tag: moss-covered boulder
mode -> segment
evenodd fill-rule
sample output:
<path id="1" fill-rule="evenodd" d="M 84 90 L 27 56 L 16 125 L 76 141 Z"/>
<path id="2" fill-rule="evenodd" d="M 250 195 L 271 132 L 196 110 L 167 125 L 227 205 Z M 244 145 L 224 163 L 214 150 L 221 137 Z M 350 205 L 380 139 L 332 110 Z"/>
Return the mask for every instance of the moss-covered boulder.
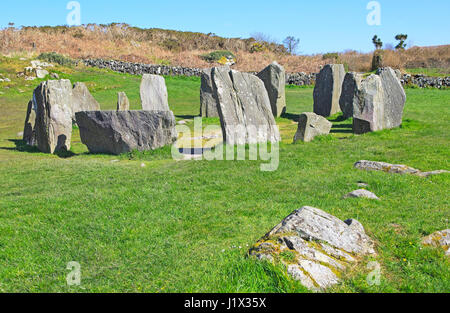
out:
<path id="1" fill-rule="evenodd" d="M 365 255 L 375 254 L 374 243 L 366 234 L 364 228 L 358 221 L 350 219 L 345 222 L 321 210 L 307 206 L 295 211 L 279 224 L 250 249 L 249 254 L 261 260 L 267 260 L 285 265 L 288 274 L 295 279 L 300 281 L 305 287 L 316 291 L 325 289 L 338 283 L 343 273 L 351 266 L 355 265 Z"/>

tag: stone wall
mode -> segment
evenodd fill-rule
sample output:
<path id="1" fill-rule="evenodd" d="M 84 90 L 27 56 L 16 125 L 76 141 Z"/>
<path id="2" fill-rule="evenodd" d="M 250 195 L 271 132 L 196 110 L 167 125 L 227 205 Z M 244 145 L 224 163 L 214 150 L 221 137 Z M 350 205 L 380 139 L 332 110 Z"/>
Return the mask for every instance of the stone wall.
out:
<path id="1" fill-rule="evenodd" d="M 102 68 L 106 68 L 116 72 L 125 73 L 136 75 L 151 74 L 171 76 L 201 76 L 202 69 L 198 68 L 175 67 L 160 65 L 154 65 L 110 60 L 96 59 L 87 59 L 82 62 L 87 66 Z M 417 75 L 403 74 L 401 81 L 404 84 L 413 84 L 422 88 L 427 87 L 441 88 L 450 86 L 450 77 L 428 77 L 424 75 Z M 306 74 L 308 73 L 286 73 L 286 84 L 291 85 L 303 86 L 306 85 L 314 85 L 317 73 Z"/>

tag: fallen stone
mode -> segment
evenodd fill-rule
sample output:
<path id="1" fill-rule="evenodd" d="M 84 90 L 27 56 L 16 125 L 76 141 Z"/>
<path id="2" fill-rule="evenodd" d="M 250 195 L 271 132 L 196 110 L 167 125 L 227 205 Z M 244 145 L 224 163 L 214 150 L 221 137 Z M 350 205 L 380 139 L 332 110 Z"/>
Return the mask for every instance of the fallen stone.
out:
<path id="1" fill-rule="evenodd" d="M 361 95 L 361 83 L 363 79 L 363 75 L 352 72 L 348 72 L 345 76 L 342 87 L 342 91 L 339 102 L 340 108 L 343 113 L 344 118 L 349 119 L 347 118 L 353 117 L 353 109 L 356 104 L 361 100 L 357 98 Z"/>
<path id="2" fill-rule="evenodd" d="M 67 151 L 70 149 L 72 130 L 72 104 L 73 98 L 71 81 L 67 80 L 49 80 L 41 83 L 34 91 L 33 96 L 33 100 L 36 110 L 36 120 L 35 124 L 37 144 L 39 150 L 45 153 L 52 153 L 62 151 Z"/>
<path id="3" fill-rule="evenodd" d="M 294 143 L 300 140 L 305 142 L 309 142 L 313 140 L 317 136 L 322 135 L 326 135 L 330 133 L 332 127 L 332 123 L 325 118 L 314 113 L 304 113 L 300 115 L 299 120 L 297 133 L 295 135 L 294 139 Z"/>
<path id="4" fill-rule="evenodd" d="M 214 89 L 212 79 L 212 68 L 208 68 L 210 69 L 205 69 L 202 73 L 201 78 L 200 101 L 201 105 L 200 114 L 203 117 L 219 117 L 217 105 L 217 101 L 214 93 Z"/>
<path id="5" fill-rule="evenodd" d="M 154 150 L 161 147 L 171 144 L 176 141 L 177 137 L 175 118 L 171 111 L 92 111 L 88 112 L 80 112 L 76 113 L 76 120 L 80 130 L 81 141 L 86 145 L 91 153 L 105 153 L 117 155 L 135 150 L 142 151 Z"/>
<path id="6" fill-rule="evenodd" d="M 57 79 L 61 78 L 59 76 L 59 74 L 55 73 L 51 73 L 50 76 L 52 78 Z"/>
<path id="7" fill-rule="evenodd" d="M 129 100 L 125 92 L 119 92 L 118 95 L 117 107 L 117 111 L 126 111 L 130 110 L 130 105 Z"/>
<path id="8" fill-rule="evenodd" d="M 73 95 L 72 109 L 73 113 L 72 118 L 73 122 L 75 122 L 75 113 L 83 111 L 96 111 L 100 110 L 100 105 L 91 94 L 85 84 L 80 82 L 74 84 L 72 93 Z"/>
<path id="9" fill-rule="evenodd" d="M 315 113 L 324 117 L 328 117 L 336 113 L 340 112 L 339 102 L 340 98 L 345 74 L 345 70 L 343 64 L 329 64 L 324 66 L 317 76 L 314 91 L 314 113 Z"/>
<path id="10" fill-rule="evenodd" d="M 444 249 L 446 256 L 450 256 L 450 229 L 447 229 L 442 231 L 438 231 L 424 238 L 423 237 L 422 244 L 425 246 L 429 246 Z"/>
<path id="11" fill-rule="evenodd" d="M 417 169 L 405 165 L 391 164 L 383 162 L 371 161 L 363 160 L 355 163 L 354 167 L 361 170 L 374 171 L 380 171 L 388 173 L 403 174 L 410 174 L 415 175 L 421 177 L 427 177 L 441 174 L 446 173 L 450 173 L 449 171 L 445 170 L 440 170 L 428 172 L 423 172 Z"/>
<path id="12" fill-rule="evenodd" d="M 23 134 L 23 140 L 27 145 L 32 146 L 36 146 L 37 144 L 35 127 L 36 115 L 34 108 L 33 102 L 31 99 L 28 104 L 25 122 Z"/>
<path id="13" fill-rule="evenodd" d="M 285 113 L 286 109 L 286 98 L 285 93 L 286 77 L 286 73 L 283 67 L 276 62 L 274 62 L 257 74 L 257 75 L 263 82 L 268 93 L 273 115 L 276 117 L 278 117 Z"/>
<path id="14" fill-rule="evenodd" d="M 214 92 L 217 98 L 219 115 L 223 132 L 223 140 L 226 144 L 235 145 L 252 144 L 270 142 L 274 143 L 280 141 L 280 135 L 272 111 L 269 98 L 263 82 L 257 77 L 253 75 L 223 68 L 213 68 L 212 72 L 212 76 L 214 87 Z"/>
<path id="15" fill-rule="evenodd" d="M 364 189 L 358 189 L 360 190 L 356 190 L 343 197 L 346 198 L 365 198 L 369 199 L 380 200 L 379 197 L 378 197 L 373 193 Z"/>
<path id="16" fill-rule="evenodd" d="M 140 90 L 140 94 L 142 105 L 143 110 L 154 111 L 170 111 L 168 101 L 168 95 L 164 77 L 157 75 L 148 74 L 144 74 L 141 81 Z"/>
<path id="17" fill-rule="evenodd" d="M 306 287 L 313 290 L 323 290 L 338 283 L 342 274 L 349 268 L 357 264 L 357 257 L 375 254 L 373 241 L 367 236 L 363 227 L 357 220 L 351 220 L 343 221 L 321 210 L 310 207 L 304 207 L 295 211 L 261 239 L 257 244 L 250 249 L 249 254 L 256 257 L 260 260 L 267 260 L 272 262 L 285 264 L 289 275 L 298 280 Z"/>

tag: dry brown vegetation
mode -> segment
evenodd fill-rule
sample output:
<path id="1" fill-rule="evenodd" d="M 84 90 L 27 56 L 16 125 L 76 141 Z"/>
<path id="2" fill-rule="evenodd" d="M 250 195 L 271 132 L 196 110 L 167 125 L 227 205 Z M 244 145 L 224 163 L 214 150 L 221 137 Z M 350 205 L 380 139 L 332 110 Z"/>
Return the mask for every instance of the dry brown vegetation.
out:
<path id="1" fill-rule="evenodd" d="M 22 54 L 37 55 L 44 52 L 54 52 L 74 58 L 104 58 L 135 62 L 191 67 L 208 67 L 212 65 L 200 58 L 201 55 L 215 50 L 228 50 L 233 52 L 237 58 L 236 69 L 243 71 L 258 71 L 271 62 L 275 60 L 284 66 L 288 72 L 316 72 L 325 64 L 334 62 L 345 63 L 350 71 L 369 71 L 371 66 L 372 54 L 349 51 L 339 54 L 338 59 L 321 55 L 303 56 L 289 55 L 283 46 L 275 43 L 262 42 L 263 49 L 255 49 L 256 39 L 224 38 L 211 34 L 207 34 L 156 29 L 140 29 L 124 24 L 99 25 L 91 24 L 78 27 L 25 27 L 20 29 L 10 28 L 0 30 L 0 52 L 5 55 Z M 450 45 L 431 47 L 413 47 L 404 51 L 384 50 L 384 64 L 396 68 L 450 68 Z"/>

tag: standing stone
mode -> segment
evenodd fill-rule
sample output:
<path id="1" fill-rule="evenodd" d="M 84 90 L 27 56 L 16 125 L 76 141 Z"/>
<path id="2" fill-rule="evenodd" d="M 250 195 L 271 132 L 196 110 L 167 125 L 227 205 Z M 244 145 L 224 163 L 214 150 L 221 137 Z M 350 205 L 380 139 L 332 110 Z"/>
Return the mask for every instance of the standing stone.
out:
<path id="1" fill-rule="evenodd" d="M 39 150 L 45 153 L 52 153 L 60 151 L 66 151 L 70 149 L 72 130 L 72 104 L 73 98 L 71 81 L 62 79 L 64 80 L 53 80 L 42 82 L 34 91 L 33 97 L 36 107 L 36 124 L 35 124 L 37 143 Z"/>
<path id="2" fill-rule="evenodd" d="M 350 72 L 345 75 L 344 81 L 342 87 L 342 91 L 340 99 L 339 104 L 344 116 L 347 120 L 348 118 L 353 117 L 353 109 L 354 105 L 361 101 L 357 98 L 361 96 L 361 84 L 363 79 L 363 75 L 354 72 Z"/>
<path id="3" fill-rule="evenodd" d="M 154 111 L 170 111 L 168 103 L 168 94 L 166 86 L 164 77 L 157 75 L 148 74 L 144 74 L 141 81 L 140 90 L 140 94 L 142 105 L 143 110 Z"/>
<path id="4" fill-rule="evenodd" d="M 231 145 L 238 145 L 280 141 L 279 131 L 272 113 L 268 94 L 262 81 L 257 77 L 253 75 L 223 68 L 214 68 L 212 72 L 212 76 L 216 98 L 218 102 L 218 108 L 223 134 L 224 142 Z"/>
<path id="5" fill-rule="evenodd" d="M 88 112 L 80 112 L 76 113 L 77 123 L 79 127 L 81 140 L 88 148 L 91 153 L 105 153 L 117 155 L 135 150 L 142 151 L 153 150 L 171 144 L 176 141 L 177 135 L 175 117 L 171 111 L 92 111 Z"/>
<path id="6" fill-rule="evenodd" d="M 201 109 L 200 115 L 203 117 L 219 117 L 217 106 L 217 102 L 214 93 L 212 78 L 212 68 L 203 70 L 201 77 L 200 101 L 201 105 Z"/>
<path id="7" fill-rule="evenodd" d="M 378 69 L 376 74 L 380 76 L 382 82 L 384 97 L 384 108 L 383 129 L 389 129 L 399 127 L 402 123 L 403 112 L 406 100 L 406 94 L 402 85 L 400 81 L 392 68 L 388 67 Z"/>
<path id="8" fill-rule="evenodd" d="M 361 90 L 354 99 L 356 100 L 353 109 L 353 132 L 356 134 L 363 134 L 369 132 L 377 131 L 383 129 L 382 122 L 383 118 L 384 98 L 381 79 L 378 75 L 371 75 L 361 83 Z"/>
<path id="9" fill-rule="evenodd" d="M 75 113 L 82 111 L 96 111 L 100 110 L 100 105 L 91 94 L 85 84 L 80 82 L 74 83 L 72 94 L 73 92 L 73 106 L 72 108 L 73 112 L 72 119 L 75 123 Z"/>
<path id="10" fill-rule="evenodd" d="M 400 126 L 402 122 L 403 111 L 406 100 L 406 95 L 402 86 L 394 71 L 390 68 L 384 68 L 378 70 L 376 75 L 371 75 L 361 83 L 361 88 L 358 92 L 354 102 L 353 113 L 353 129 L 355 134 L 362 134 L 375 131 L 394 128 Z"/>
<path id="11" fill-rule="evenodd" d="M 333 115 L 336 113 L 340 112 L 339 100 L 341 95 L 342 86 L 345 74 L 345 67 L 341 64 L 329 64 L 324 67 L 317 76 L 314 91 L 314 113 L 326 117 Z"/>
<path id="12" fill-rule="evenodd" d="M 36 139 L 35 126 L 36 114 L 33 106 L 33 102 L 31 99 L 28 104 L 25 122 L 23 134 L 23 141 L 28 145 L 32 146 L 36 146 Z"/>
<path id="13" fill-rule="evenodd" d="M 309 142 L 313 140 L 317 136 L 322 135 L 326 135 L 330 133 L 332 127 L 332 123 L 325 118 L 314 113 L 304 113 L 300 115 L 299 120 L 298 129 L 296 134 L 294 138 L 294 143 L 300 140 L 305 142 Z"/>
<path id="14" fill-rule="evenodd" d="M 374 243 L 366 234 L 363 226 L 357 221 L 352 219 L 343 221 L 321 210 L 305 206 L 291 214 L 267 234 L 254 246 L 250 249 L 249 253 L 261 260 L 276 261 L 286 265 L 288 274 L 308 288 L 314 290 L 322 290 L 338 283 L 342 273 L 355 265 L 362 256 L 375 254 Z M 285 259 L 285 255 L 290 255 L 290 259 Z"/>
<path id="15" fill-rule="evenodd" d="M 125 92 L 119 92 L 118 95 L 117 107 L 117 111 L 126 111 L 130 110 L 130 105 L 129 100 Z"/>
<path id="16" fill-rule="evenodd" d="M 277 117 L 281 116 L 286 110 L 286 99 L 285 92 L 286 78 L 286 74 L 284 68 L 276 62 L 274 62 L 268 66 L 260 72 L 257 76 L 263 81 L 267 91 L 271 105 L 272 111 L 274 116 Z"/>

